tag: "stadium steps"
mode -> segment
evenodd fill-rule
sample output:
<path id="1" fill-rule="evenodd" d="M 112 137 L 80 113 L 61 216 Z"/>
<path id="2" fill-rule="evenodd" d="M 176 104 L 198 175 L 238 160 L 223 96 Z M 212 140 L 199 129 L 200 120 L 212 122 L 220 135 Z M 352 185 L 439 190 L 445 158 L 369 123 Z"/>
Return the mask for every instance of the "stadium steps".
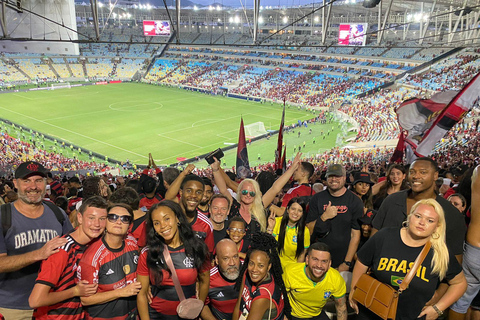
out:
<path id="1" fill-rule="evenodd" d="M 84 74 L 84 76 L 88 78 L 88 74 L 86 66 L 86 61 L 84 60 L 82 60 L 81 65 L 82 63 L 82 67 Z"/>
<path id="2" fill-rule="evenodd" d="M 12 65 L 15 69 L 16 69 L 24 76 L 28 79 L 31 80 L 31 77 L 19 67 L 18 63 L 16 61 L 16 63 Z"/>
<path id="3" fill-rule="evenodd" d="M 47 62 L 46 63 L 57 78 L 58 79 L 62 78 L 60 76 L 54 67 L 52 63 L 52 60 L 50 58 L 46 58 L 43 60 Z"/>
<path id="4" fill-rule="evenodd" d="M 63 60 L 65 61 L 65 64 L 70 74 L 70 77 L 73 77 L 73 73 L 68 62 L 66 58 L 64 56 Z"/>

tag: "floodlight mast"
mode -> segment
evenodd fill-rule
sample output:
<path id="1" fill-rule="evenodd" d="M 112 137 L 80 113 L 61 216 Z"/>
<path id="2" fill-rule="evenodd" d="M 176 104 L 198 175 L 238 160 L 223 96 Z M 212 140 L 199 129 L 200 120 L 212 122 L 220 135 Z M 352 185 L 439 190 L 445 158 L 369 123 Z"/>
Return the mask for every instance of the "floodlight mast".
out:
<path id="1" fill-rule="evenodd" d="M 254 0 L 254 21 L 253 40 L 253 44 L 257 44 L 258 25 L 259 14 L 260 4 L 260 0 Z"/>

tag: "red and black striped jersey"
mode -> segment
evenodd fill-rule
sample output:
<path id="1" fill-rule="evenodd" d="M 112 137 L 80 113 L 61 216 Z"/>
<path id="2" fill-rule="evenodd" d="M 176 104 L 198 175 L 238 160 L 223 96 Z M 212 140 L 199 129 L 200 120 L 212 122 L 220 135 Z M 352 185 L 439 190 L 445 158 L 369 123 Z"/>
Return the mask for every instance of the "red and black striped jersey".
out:
<path id="1" fill-rule="evenodd" d="M 162 271 L 163 278 L 161 283 L 156 283 L 154 274 L 148 269 L 147 262 L 148 247 L 145 247 L 141 252 L 137 271 L 138 275 L 145 276 L 149 276 L 153 298 L 152 302 L 149 306 L 150 313 L 158 313 L 161 319 L 171 320 L 178 320 L 176 309 L 180 301 L 174 286 L 173 281 L 169 273 L 165 270 Z M 174 267 L 186 299 L 195 297 L 196 293 L 196 283 L 198 273 L 194 265 L 194 261 L 191 257 L 187 257 L 185 252 L 184 245 L 174 249 L 168 247 Z"/>
<path id="2" fill-rule="evenodd" d="M 275 315 L 272 311 L 272 320 L 280 320 L 284 318 L 283 314 L 284 304 L 284 297 L 281 291 L 279 286 L 275 284 L 273 277 L 271 275 L 258 286 L 254 285 L 250 280 L 249 276 L 245 274 L 244 279 L 244 287 L 242 293 L 240 304 L 240 313 L 243 313 L 245 310 L 249 312 L 251 307 L 252 302 L 258 299 L 272 299 L 272 306 L 275 306 L 276 310 Z M 268 309 L 267 312 L 268 315 Z"/>
<path id="3" fill-rule="evenodd" d="M 52 255 L 47 259 L 42 262 L 40 271 L 38 276 L 36 282 L 51 287 L 51 291 L 57 292 L 66 290 L 76 285 L 76 272 L 78 264 L 84 253 L 86 246 L 78 243 L 69 235 L 65 235 L 67 242 L 64 246 L 60 248 L 58 252 Z M 60 320 L 79 320 L 83 319 L 83 310 L 79 297 L 74 297 L 50 306 L 40 307 L 34 311 L 34 319 L 41 320 L 51 319 Z"/>
<path id="4" fill-rule="evenodd" d="M 146 214 L 141 217 L 137 219 L 135 219 L 129 228 L 129 232 L 137 241 L 137 245 L 140 247 L 145 247 L 146 245 L 146 219 L 147 215 Z"/>
<path id="5" fill-rule="evenodd" d="M 238 299 L 239 291 L 234 289 L 235 284 L 236 280 L 230 281 L 224 277 L 219 270 L 217 265 L 210 270 L 210 283 L 208 296 L 206 302 L 208 304 L 213 315 L 218 319 L 232 320 L 232 313 Z"/>
<path id="6" fill-rule="evenodd" d="M 197 213 L 195 218 L 190 224 L 192 229 L 196 236 L 206 243 L 209 253 L 213 254 L 214 249 L 214 245 L 213 226 L 211 222 L 208 217 L 201 213 Z"/>
<path id="7" fill-rule="evenodd" d="M 117 249 L 110 248 L 103 237 L 97 240 L 88 247 L 80 261 L 77 273 L 79 280 L 86 280 L 90 283 L 98 283 L 97 293 L 105 292 L 122 288 L 131 283 L 136 281 L 136 273 L 139 256 L 137 242 L 132 236 L 128 236 L 121 247 Z M 85 315 L 85 319 L 101 319 L 118 320 L 125 319 L 129 313 L 136 310 L 136 296 L 121 298 L 101 304 L 88 306 L 84 306 Z"/>

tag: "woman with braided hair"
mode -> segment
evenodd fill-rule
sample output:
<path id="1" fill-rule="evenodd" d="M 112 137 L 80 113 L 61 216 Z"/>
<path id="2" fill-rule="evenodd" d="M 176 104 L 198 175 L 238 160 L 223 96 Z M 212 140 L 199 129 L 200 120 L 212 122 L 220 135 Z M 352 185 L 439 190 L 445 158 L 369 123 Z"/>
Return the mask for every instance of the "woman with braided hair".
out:
<path id="1" fill-rule="evenodd" d="M 272 235 L 265 233 L 254 233 L 252 237 L 251 247 L 248 251 L 238 279 L 236 285 L 240 292 L 238 300 L 234 310 L 232 319 L 236 320 L 240 319 L 245 320 L 281 320 L 286 316 L 290 319 L 291 309 L 287 297 L 284 283 L 282 277 L 282 269 L 277 249 L 278 245 L 276 240 Z"/>

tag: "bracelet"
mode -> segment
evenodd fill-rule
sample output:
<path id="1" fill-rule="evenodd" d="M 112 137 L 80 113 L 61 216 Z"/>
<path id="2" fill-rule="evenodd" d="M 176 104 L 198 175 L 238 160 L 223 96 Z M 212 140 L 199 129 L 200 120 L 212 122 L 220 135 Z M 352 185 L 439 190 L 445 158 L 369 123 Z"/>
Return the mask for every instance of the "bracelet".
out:
<path id="1" fill-rule="evenodd" d="M 268 229 L 268 228 L 265 230 L 269 231 L 273 231 L 273 229 Z"/>
<path id="2" fill-rule="evenodd" d="M 439 317 L 443 315 L 444 313 L 442 310 L 438 309 L 439 308 L 435 305 L 432 305 L 432 307 L 437 313 Z"/>
<path id="3" fill-rule="evenodd" d="M 220 170 L 218 169 L 214 170 L 213 168 L 212 171 L 212 172 L 216 172 Z"/>

